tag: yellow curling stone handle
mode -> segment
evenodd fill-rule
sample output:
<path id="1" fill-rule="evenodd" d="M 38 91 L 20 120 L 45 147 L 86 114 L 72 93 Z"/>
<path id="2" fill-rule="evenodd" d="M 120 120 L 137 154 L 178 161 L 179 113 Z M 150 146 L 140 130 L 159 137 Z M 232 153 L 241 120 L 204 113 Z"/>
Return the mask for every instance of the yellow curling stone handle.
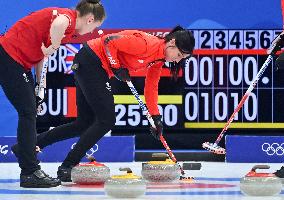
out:
<path id="1" fill-rule="evenodd" d="M 136 175 L 132 173 L 128 173 L 124 175 L 116 175 L 110 177 L 113 179 L 140 179 L 141 177 Z"/>
<path id="2" fill-rule="evenodd" d="M 141 177 L 134 174 L 130 168 L 121 168 L 118 170 L 122 171 L 126 171 L 126 174 L 122 175 L 116 175 L 110 177 L 113 179 L 141 179 Z"/>
<path id="3" fill-rule="evenodd" d="M 164 161 L 151 161 L 147 162 L 147 164 L 158 165 L 163 164 L 168 165 L 172 165 L 177 164 L 170 159 L 167 159 Z"/>

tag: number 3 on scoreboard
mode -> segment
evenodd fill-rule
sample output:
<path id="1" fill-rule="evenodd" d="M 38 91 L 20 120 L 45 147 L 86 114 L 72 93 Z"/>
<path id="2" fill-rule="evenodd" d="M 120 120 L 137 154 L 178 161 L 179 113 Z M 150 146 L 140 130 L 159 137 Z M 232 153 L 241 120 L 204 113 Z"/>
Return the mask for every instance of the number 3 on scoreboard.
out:
<path id="1" fill-rule="evenodd" d="M 214 49 L 228 49 L 228 33 L 227 31 L 219 30 L 218 31 L 214 31 Z"/>

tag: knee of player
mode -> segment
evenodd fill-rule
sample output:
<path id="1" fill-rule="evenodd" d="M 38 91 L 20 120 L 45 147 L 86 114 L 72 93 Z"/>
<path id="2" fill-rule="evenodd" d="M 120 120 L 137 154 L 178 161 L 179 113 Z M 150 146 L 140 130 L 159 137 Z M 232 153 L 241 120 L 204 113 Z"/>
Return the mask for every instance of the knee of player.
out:
<path id="1" fill-rule="evenodd" d="M 19 117 L 21 117 L 35 119 L 37 114 L 35 109 L 29 109 L 25 108 L 23 109 L 17 109 L 17 110 Z"/>
<path id="2" fill-rule="evenodd" d="M 77 118 L 74 122 L 78 128 L 79 128 L 83 130 L 84 130 L 90 127 L 93 122 L 93 120 L 85 119 L 81 118 Z"/>
<path id="3" fill-rule="evenodd" d="M 99 120 L 101 124 L 102 124 L 108 128 L 111 129 L 114 127 L 116 119 L 115 116 L 115 114 L 111 115 L 109 115 L 104 117 Z"/>

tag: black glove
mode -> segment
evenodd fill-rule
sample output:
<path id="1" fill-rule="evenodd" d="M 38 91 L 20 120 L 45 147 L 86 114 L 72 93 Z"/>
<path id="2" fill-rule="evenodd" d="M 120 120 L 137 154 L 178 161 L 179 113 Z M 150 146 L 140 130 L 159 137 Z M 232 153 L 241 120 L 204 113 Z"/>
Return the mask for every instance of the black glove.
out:
<path id="1" fill-rule="evenodd" d="M 42 103 L 45 101 L 46 97 L 45 92 L 46 92 L 45 88 L 40 89 L 44 91 L 39 91 L 39 87 L 40 88 L 38 83 L 37 82 L 35 87 L 36 101 L 36 105 L 37 113 L 40 113 L 43 109 Z"/>
<path id="2" fill-rule="evenodd" d="M 279 68 L 280 70 L 284 69 L 284 51 L 283 54 L 282 52 L 276 60 L 274 69 L 275 69 L 276 72 Z"/>
<path id="3" fill-rule="evenodd" d="M 154 121 L 154 123 L 156 127 L 157 128 L 152 128 L 154 127 L 150 126 L 150 131 L 152 135 L 155 139 L 160 140 L 160 135 L 164 134 L 163 133 L 163 123 L 161 119 L 162 119 L 162 116 L 160 115 L 153 115 L 152 117 Z"/>
<path id="4" fill-rule="evenodd" d="M 268 54 L 273 54 L 278 53 L 276 52 L 282 50 L 280 49 L 284 47 L 284 31 L 280 34 L 272 41 L 271 46 L 267 51 Z"/>
<path id="5" fill-rule="evenodd" d="M 42 104 L 44 101 L 44 99 L 42 99 L 38 96 L 36 96 L 36 105 L 37 113 L 40 113 L 43 109 L 43 105 Z"/>
<path id="6" fill-rule="evenodd" d="M 131 78 L 129 74 L 129 72 L 127 68 L 123 68 L 121 67 L 117 69 L 115 68 L 111 68 L 113 73 L 114 73 L 114 76 L 119 80 L 124 82 L 132 80 L 131 79 Z"/>

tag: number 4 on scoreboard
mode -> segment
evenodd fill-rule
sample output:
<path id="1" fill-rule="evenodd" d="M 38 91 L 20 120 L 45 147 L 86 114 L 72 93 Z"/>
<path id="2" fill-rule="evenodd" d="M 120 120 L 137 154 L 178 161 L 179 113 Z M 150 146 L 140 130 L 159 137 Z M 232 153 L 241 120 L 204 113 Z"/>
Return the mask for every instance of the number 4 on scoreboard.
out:
<path id="1" fill-rule="evenodd" d="M 229 49 L 242 49 L 243 47 L 243 32 L 241 31 L 229 31 Z"/>

